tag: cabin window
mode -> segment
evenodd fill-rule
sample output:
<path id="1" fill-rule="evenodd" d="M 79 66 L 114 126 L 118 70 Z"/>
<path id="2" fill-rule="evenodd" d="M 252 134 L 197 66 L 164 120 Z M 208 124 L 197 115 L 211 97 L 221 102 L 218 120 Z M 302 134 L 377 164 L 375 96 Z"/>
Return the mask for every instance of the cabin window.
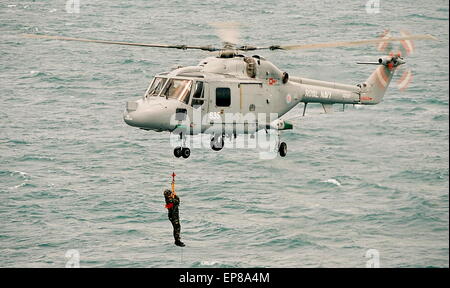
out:
<path id="1" fill-rule="evenodd" d="M 231 104 L 231 93 L 230 88 L 216 88 L 216 106 L 223 107 L 229 107 Z"/>

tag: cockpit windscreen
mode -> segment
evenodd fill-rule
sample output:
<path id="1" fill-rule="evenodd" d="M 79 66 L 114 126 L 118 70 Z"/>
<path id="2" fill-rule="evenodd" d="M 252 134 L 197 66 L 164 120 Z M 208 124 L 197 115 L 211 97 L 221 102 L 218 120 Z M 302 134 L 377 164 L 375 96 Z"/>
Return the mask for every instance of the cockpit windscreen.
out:
<path id="1" fill-rule="evenodd" d="M 160 92 L 167 80 L 167 78 L 155 77 L 149 89 L 148 90 L 146 97 L 156 96 L 159 95 Z"/>
<path id="2" fill-rule="evenodd" d="M 169 79 L 167 84 L 164 89 L 164 90 L 161 95 L 162 96 L 166 97 L 168 99 L 177 99 L 182 102 L 188 104 L 189 100 L 192 83 L 192 80 L 176 79 Z"/>

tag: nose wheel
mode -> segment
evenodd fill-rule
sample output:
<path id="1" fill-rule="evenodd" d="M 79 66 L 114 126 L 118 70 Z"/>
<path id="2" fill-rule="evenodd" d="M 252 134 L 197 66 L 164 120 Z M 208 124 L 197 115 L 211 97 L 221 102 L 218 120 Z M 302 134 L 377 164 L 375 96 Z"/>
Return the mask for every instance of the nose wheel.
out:
<path id="1" fill-rule="evenodd" d="M 191 153 L 190 149 L 188 147 L 184 147 L 178 146 L 178 147 L 175 148 L 173 153 L 176 158 L 178 158 L 182 157 L 186 159 L 189 158 L 189 157 Z M 183 146 L 185 146 L 185 138 L 181 132 L 180 134 L 180 138 L 182 145 Z"/>
<path id="2" fill-rule="evenodd" d="M 189 148 L 185 147 L 176 147 L 174 150 L 174 155 L 177 159 L 178 158 L 182 157 L 186 159 L 189 158 L 189 157 L 191 153 Z"/>

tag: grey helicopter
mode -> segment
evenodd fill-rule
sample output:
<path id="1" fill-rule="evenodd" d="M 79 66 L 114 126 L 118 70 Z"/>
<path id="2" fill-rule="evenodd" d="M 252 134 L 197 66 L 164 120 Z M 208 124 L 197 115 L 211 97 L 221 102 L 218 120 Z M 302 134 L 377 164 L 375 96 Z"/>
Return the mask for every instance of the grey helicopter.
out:
<path id="1" fill-rule="evenodd" d="M 28 38 L 33 38 L 160 48 L 168 48 L 184 50 L 193 49 L 215 53 L 202 60 L 196 66 L 178 67 L 171 71 L 158 74 L 152 79 L 143 97 L 136 100 L 127 102 L 123 117 L 126 124 L 145 130 L 174 133 L 180 140 L 180 145 L 174 148 L 175 157 L 189 158 L 191 152 L 185 141 L 187 135 L 211 134 L 210 147 L 215 151 L 220 151 L 224 146 L 224 137 L 236 138 L 240 134 L 253 134 L 259 130 L 276 131 L 279 137 L 280 131 L 293 129 L 293 124 L 280 118 L 300 103 L 304 103 L 303 116 L 309 103 L 320 103 L 325 113 L 332 113 L 334 104 L 376 105 L 381 102 L 397 68 L 406 63 L 400 52 L 381 57 L 374 62 L 358 62 L 358 64 L 368 64 L 377 66 L 367 79 L 355 85 L 344 84 L 291 76 L 260 55 L 247 56 L 242 53 L 263 50 L 285 50 L 331 48 L 416 40 L 437 40 L 434 36 L 428 34 L 420 35 L 403 34 L 399 37 L 387 37 L 365 40 L 326 43 L 291 45 L 252 46 L 248 45 L 239 46 L 236 37 L 236 25 L 222 24 L 216 27 L 223 42 L 223 47 L 155 44 L 124 42 L 32 34 L 24 34 Z M 285 157 L 287 153 L 287 144 L 278 140 L 275 148 L 281 157 Z"/>

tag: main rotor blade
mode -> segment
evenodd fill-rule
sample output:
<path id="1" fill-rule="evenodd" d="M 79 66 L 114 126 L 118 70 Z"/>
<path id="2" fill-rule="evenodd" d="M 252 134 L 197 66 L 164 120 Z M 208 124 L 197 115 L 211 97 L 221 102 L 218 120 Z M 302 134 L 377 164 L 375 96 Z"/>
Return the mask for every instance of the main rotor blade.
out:
<path id="1" fill-rule="evenodd" d="M 215 48 L 211 46 L 200 46 L 178 45 L 156 44 L 139 43 L 125 42 L 118 41 L 98 40 L 81 38 L 77 38 L 60 36 L 42 35 L 32 34 L 23 34 L 22 36 L 26 38 L 43 39 L 70 41 L 85 42 L 91 43 L 110 44 L 119 45 L 136 46 L 145 47 L 168 48 L 180 49 L 184 50 L 189 49 L 194 49 L 208 51 L 212 52 L 215 51 L 219 51 L 220 49 Z"/>
<path id="2" fill-rule="evenodd" d="M 352 41 L 334 42 L 328 43 L 302 44 L 298 45 L 277 45 L 266 47 L 255 47 L 255 50 L 263 49 L 278 50 L 284 50 L 307 49 L 327 48 L 336 47 L 345 47 L 363 45 L 378 43 L 385 42 L 391 42 L 407 40 L 438 40 L 437 38 L 429 34 L 422 35 L 411 35 L 400 37 L 394 37 L 375 39 L 362 40 Z"/>

